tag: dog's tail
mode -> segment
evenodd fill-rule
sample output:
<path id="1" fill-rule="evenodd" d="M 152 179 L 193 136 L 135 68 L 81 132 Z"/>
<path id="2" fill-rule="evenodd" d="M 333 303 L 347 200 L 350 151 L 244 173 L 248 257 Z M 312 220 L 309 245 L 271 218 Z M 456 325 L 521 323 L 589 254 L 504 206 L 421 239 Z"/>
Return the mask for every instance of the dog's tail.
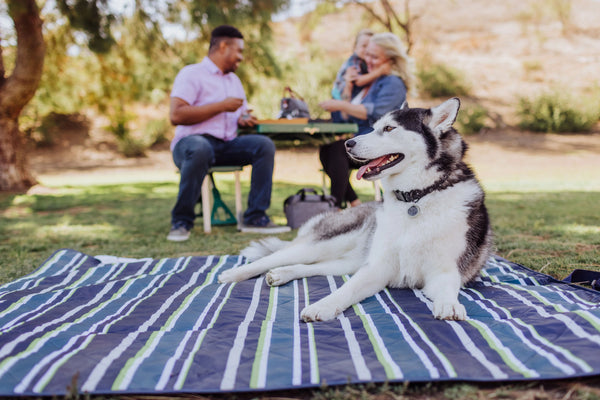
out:
<path id="1" fill-rule="evenodd" d="M 287 246 L 290 242 L 281 240 L 281 239 L 274 237 L 269 237 L 256 241 L 252 241 L 249 246 L 243 249 L 240 254 L 245 257 L 251 261 L 254 261 L 271 254 Z"/>

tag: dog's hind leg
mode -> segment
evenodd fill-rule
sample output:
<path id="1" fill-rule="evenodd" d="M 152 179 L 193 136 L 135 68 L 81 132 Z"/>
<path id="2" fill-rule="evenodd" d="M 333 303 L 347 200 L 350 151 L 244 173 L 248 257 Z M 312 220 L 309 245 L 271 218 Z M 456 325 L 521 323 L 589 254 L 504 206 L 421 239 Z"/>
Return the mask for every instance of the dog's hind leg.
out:
<path id="1" fill-rule="evenodd" d="M 300 243 L 292 243 L 291 245 L 246 265 L 224 271 L 219 275 L 218 279 L 220 283 L 226 283 L 243 281 L 262 274 L 272 269 L 290 264 L 290 260 L 296 263 L 309 264 L 315 262 L 320 254 L 316 254 L 313 243 L 304 242 Z"/>
<path id="2" fill-rule="evenodd" d="M 311 264 L 299 264 L 280 267 L 270 270 L 266 276 L 266 282 L 271 286 L 278 286 L 283 285 L 292 280 L 313 276 L 319 276 L 332 275 L 337 276 L 355 273 L 360 267 L 360 263 L 347 259 L 335 259 L 327 261 Z"/>

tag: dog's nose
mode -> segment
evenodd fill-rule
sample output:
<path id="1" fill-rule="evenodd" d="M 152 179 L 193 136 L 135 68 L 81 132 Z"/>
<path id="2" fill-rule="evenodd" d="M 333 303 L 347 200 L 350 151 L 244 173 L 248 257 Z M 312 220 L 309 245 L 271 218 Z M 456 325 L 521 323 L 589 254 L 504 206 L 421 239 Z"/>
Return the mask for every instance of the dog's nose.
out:
<path id="1" fill-rule="evenodd" d="M 355 146 L 356 145 L 356 141 L 354 139 L 350 139 L 346 141 L 345 144 L 346 149 L 349 149 Z"/>

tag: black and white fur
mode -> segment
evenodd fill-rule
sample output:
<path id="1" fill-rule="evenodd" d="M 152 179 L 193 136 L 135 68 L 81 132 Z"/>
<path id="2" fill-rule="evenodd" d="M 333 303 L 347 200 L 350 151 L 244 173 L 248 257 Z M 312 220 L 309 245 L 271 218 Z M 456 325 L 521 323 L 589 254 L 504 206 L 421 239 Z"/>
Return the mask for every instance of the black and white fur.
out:
<path id="1" fill-rule="evenodd" d="M 223 283 L 245 280 L 266 272 L 266 282 L 273 286 L 282 285 L 292 280 L 310 276 L 354 274 L 343 286 L 326 297 L 302 310 L 301 316 L 304 321 L 323 321 L 332 319 L 352 305 L 388 287 L 421 289 L 432 302 L 432 314 L 439 319 L 464 320 L 467 312 L 458 299 L 459 288 L 476 276 L 491 253 L 492 233 L 482 189 L 471 170 L 463 161 L 467 146 L 453 126 L 461 102 L 455 97 L 431 109 L 411 108 L 407 106 L 387 114 L 377 121 L 372 132 L 346 141 L 347 154 L 364 165 L 357 175 L 369 180 L 381 179 L 385 201 L 368 203 L 338 212 L 331 212 L 315 216 L 299 229 L 297 236 L 291 243 L 271 237 L 252 244 L 240 253 L 250 259 L 252 263 L 220 273 L 219 281 Z"/>

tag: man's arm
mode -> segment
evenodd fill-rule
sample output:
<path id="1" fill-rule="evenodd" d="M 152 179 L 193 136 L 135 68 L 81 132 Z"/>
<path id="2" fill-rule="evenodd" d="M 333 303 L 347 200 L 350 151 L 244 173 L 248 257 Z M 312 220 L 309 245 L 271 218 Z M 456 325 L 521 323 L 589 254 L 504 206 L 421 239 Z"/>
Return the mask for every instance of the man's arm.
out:
<path id="1" fill-rule="evenodd" d="M 171 97 L 170 110 L 170 120 L 173 125 L 191 125 L 205 121 L 223 112 L 233 112 L 243 105 L 244 100 L 240 98 L 229 97 L 222 101 L 214 103 L 207 104 L 200 106 L 192 106 L 183 99 L 176 97 Z"/>

